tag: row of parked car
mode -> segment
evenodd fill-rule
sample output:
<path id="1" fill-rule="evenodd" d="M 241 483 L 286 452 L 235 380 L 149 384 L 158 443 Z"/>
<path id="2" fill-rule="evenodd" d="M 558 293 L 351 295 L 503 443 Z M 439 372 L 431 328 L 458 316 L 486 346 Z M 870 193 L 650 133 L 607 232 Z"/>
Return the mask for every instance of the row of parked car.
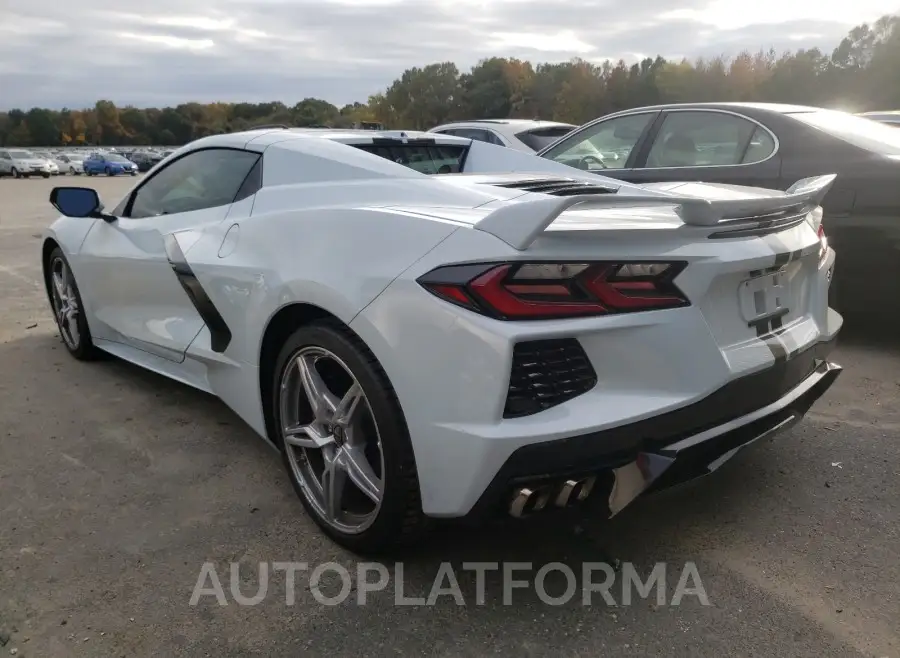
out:
<path id="1" fill-rule="evenodd" d="M 73 149 L 43 150 L 31 150 L 23 148 L 0 148 L 0 176 L 10 176 L 14 178 L 29 178 L 33 176 L 48 178 L 59 175 L 104 175 L 111 176 L 128 174 L 133 175 L 147 171 L 164 158 L 171 154 L 174 150 L 150 148 L 118 150 L 114 148 L 99 150 Z"/>

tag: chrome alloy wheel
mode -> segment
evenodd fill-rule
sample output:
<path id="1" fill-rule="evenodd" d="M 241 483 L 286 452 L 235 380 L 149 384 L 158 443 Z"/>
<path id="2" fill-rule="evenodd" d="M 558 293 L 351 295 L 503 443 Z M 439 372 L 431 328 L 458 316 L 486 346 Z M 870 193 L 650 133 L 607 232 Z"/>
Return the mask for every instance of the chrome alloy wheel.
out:
<path id="1" fill-rule="evenodd" d="M 326 523 L 340 532 L 351 534 L 363 532 L 376 520 L 384 494 L 384 459 L 379 429 L 363 389 L 346 364 L 332 352 L 316 345 L 299 349 L 289 360 L 282 376 L 280 390 L 280 418 L 282 435 L 289 464 L 305 498 Z"/>
<path id="2" fill-rule="evenodd" d="M 77 350 L 80 344 L 81 336 L 78 324 L 78 315 L 80 311 L 74 285 L 74 280 L 67 264 L 62 258 L 55 258 L 51 264 L 51 294 L 53 308 L 61 336 L 70 349 Z"/>

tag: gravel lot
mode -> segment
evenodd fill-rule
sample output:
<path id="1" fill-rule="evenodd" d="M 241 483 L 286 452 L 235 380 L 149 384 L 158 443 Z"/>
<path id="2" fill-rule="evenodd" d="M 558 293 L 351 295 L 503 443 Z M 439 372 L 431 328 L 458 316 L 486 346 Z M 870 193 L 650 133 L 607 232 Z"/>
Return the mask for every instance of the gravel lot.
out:
<path id="1" fill-rule="evenodd" d="M 343 605 L 320 606 L 309 591 L 307 575 L 297 574 L 296 604 L 286 606 L 284 573 L 272 576 L 267 597 L 256 606 L 237 606 L 229 590 L 228 563 L 242 562 L 242 592 L 253 594 L 258 562 L 339 562 L 355 574 L 356 559 L 324 539 L 305 516 L 275 455 L 219 401 L 115 360 L 86 364 L 69 358 L 59 340 L 40 281 L 40 232 L 55 216 L 47 201 L 50 188 L 67 180 L 0 180 L 0 646 L 19 656 L 207 656 L 390 655 L 481 656 L 490 654 L 534 656 L 900 656 L 900 350 L 845 339 L 835 358 L 847 370 L 804 423 L 776 441 L 759 446 L 700 484 L 645 500 L 611 523 L 592 525 L 578 536 L 562 521 L 503 524 L 476 532 L 445 528 L 419 553 L 405 557 L 405 595 L 427 597 L 442 561 L 453 561 L 467 605 L 459 607 L 446 595 L 434 607 L 394 605 L 394 583 L 357 606 L 355 591 Z M 485 605 L 475 605 L 474 577 L 465 580 L 461 562 L 564 562 L 580 574 L 582 563 L 604 560 L 603 549 L 648 576 L 653 563 L 667 561 L 670 598 L 685 561 L 695 562 L 711 606 L 688 595 L 680 606 L 656 606 L 655 596 L 628 606 L 582 605 L 580 596 L 563 606 L 545 605 L 531 590 L 517 590 L 512 605 L 503 605 L 500 579 L 488 577 Z M 212 596 L 188 605 L 203 563 L 214 561 L 229 603 L 220 607 Z M 78 179 L 97 188 L 108 207 L 114 207 L 134 179 Z M 566 583 L 549 580 L 547 590 L 558 596 Z M 337 576 L 322 591 L 337 594 Z"/>

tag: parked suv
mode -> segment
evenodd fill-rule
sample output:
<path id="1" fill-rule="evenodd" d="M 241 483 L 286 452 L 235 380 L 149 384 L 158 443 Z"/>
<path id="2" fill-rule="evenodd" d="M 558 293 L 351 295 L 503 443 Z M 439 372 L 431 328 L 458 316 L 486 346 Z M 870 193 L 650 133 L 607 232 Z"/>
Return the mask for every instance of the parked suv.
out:
<path id="1" fill-rule="evenodd" d="M 14 149 L 0 149 L 0 176 L 11 176 L 15 178 L 37 176 L 48 178 L 53 174 L 50 162 L 25 149 Z"/>

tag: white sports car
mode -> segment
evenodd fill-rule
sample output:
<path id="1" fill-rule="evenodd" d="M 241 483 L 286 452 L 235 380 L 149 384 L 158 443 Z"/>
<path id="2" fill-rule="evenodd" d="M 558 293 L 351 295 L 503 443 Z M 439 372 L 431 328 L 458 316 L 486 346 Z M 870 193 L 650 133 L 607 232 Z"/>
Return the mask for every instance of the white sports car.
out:
<path id="1" fill-rule="evenodd" d="M 488 143 L 428 133 L 270 129 L 208 137 L 189 144 L 153 168 L 112 211 L 106 211 L 92 188 L 54 188 L 50 201 L 63 215 L 45 233 L 42 258 L 48 295 L 68 352 L 82 360 L 104 351 L 216 395 L 279 451 L 303 505 L 328 536 L 361 553 L 387 549 L 418 536 L 429 518 L 525 514 L 581 504 L 595 514 L 615 514 L 640 494 L 705 475 L 748 444 L 796 422 L 834 381 L 841 368 L 825 360 L 843 321 L 826 303 L 835 257 L 822 232 L 820 202 L 834 176 L 806 179 L 785 192 L 692 183 L 637 187 Z"/>

